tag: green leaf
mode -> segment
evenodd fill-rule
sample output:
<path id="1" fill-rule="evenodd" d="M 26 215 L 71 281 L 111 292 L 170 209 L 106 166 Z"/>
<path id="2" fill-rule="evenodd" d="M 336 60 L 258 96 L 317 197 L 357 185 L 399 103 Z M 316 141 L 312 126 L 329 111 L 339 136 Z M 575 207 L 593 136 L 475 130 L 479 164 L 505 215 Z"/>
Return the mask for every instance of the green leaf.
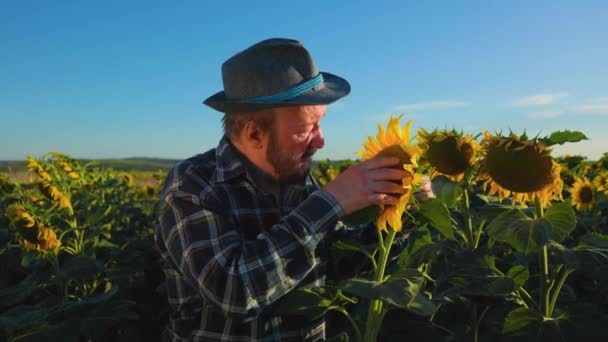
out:
<path id="1" fill-rule="evenodd" d="M 59 270 L 56 276 L 56 280 L 62 290 L 70 280 L 88 281 L 92 281 L 103 274 L 104 270 L 103 266 L 99 261 L 92 257 L 84 256 L 73 256 Z"/>
<path id="2" fill-rule="evenodd" d="M 528 254 L 538 251 L 542 246 L 554 237 L 551 230 L 551 224 L 547 221 L 543 219 L 532 219 L 527 216 L 519 209 L 512 209 L 500 214 L 494 218 L 487 227 L 487 232 L 490 237 L 498 241 L 504 242 L 509 244 L 517 251 Z"/>
<path id="3" fill-rule="evenodd" d="M 314 320 L 323 316 L 329 311 L 338 307 L 342 307 L 348 304 L 354 304 L 358 300 L 347 297 L 342 294 L 340 289 L 332 286 L 323 286 L 325 287 L 305 288 L 300 288 L 292 290 L 289 294 L 277 301 L 273 308 L 273 312 L 278 315 L 294 315 L 303 316 L 310 320 Z"/>
<path id="4" fill-rule="evenodd" d="M 8 332 L 32 326 L 46 322 L 51 324 L 62 321 L 68 317 L 74 317 L 86 314 L 87 311 L 92 309 L 103 303 L 109 301 L 117 292 L 119 288 L 115 287 L 109 291 L 98 295 L 85 298 L 78 301 L 71 301 L 47 307 L 29 306 L 23 305 L 11 310 L 5 312 L 0 315 L 0 327 Z"/>
<path id="5" fill-rule="evenodd" d="M 435 305 L 429 299 L 422 295 L 423 294 L 418 293 L 410 302 L 407 307 L 406 310 L 411 313 L 421 316 L 430 316 L 434 314 L 437 309 Z"/>
<path id="6" fill-rule="evenodd" d="M 558 144 L 562 145 L 563 144 L 569 142 L 577 142 L 583 140 L 587 140 L 586 135 L 581 132 L 577 131 L 563 130 L 565 131 L 557 131 L 546 137 L 538 140 L 547 146 L 550 146 Z"/>
<path id="7" fill-rule="evenodd" d="M 106 239 L 100 238 L 98 238 L 94 240 L 93 247 L 100 248 L 119 248 L 119 246 Z"/>
<path id="8" fill-rule="evenodd" d="M 579 268 L 579 258 L 574 250 L 568 248 L 557 242 L 553 241 L 548 243 L 548 253 L 549 259 L 551 263 L 556 265 L 561 264 L 568 266 L 568 268 Z"/>
<path id="9" fill-rule="evenodd" d="M 366 208 L 365 208 L 358 211 L 345 216 L 341 219 L 344 223 L 350 226 L 358 226 L 376 222 L 379 216 L 380 212 L 380 208 L 377 206 L 371 206 Z"/>
<path id="10" fill-rule="evenodd" d="M 545 213 L 543 218 L 533 219 L 527 216 L 519 209 L 512 209 L 504 212 L 495 217 L 490 223 L 487 228 L 487 232 L 489 236 L 495 239 L 509 244 L 518 251 L 527 254 L 535 252 L 546 243 L 551 240 L 557 241 L 561 241 L 568 237 L 576 225 L 576 216 L 572 208 L 568 205 L 564 203 L 559 203 L 551 206 Z"/>
<path id="11" fill-rule="evenodd" d="M 436 176 L 432 181 L 432 188 L 433 192 L 437 198 L 441 201 L 449 208 L 453 208 L 456 204 L 463 193 L 464 189 L 463 185 L 459 182 L 454 182 L 448 178 L 444 176 Z"/>
<path id="12" fill-rule="evenodd" d="M 440 288 L 447 288 L 440 296 L 453 296 L 457 294 L 468 296 L 501 297 L 508 295 L 520 287 L 519 282 L 527 280 L 527 270 L 517 267 L 512 268 L 508 274 L 504 276 L 496 267 L 493 255 L 480 254 L 476 251 L 453 256 L 450 262 L 450 268 L 440 278 Z"/>
<path id="13" fill-rule="evenodd" d="M 372 256 L 373 251 L 366 250 L 366 249 L 360 246 L 340 240 L 335 242 L 331 245 L 332 250 L 333 249 L 343 251 L 358 252 L 364 254 L 369 257 L 373 257 Z"/>
<path id="14" fill-rule="evenodd" d="M 558 203 L 554 204 L 545 211 L 543 219 L 549 222 L 552 228 L 552 239 L 558 242 L 562 241 L 569 236 L 576 226 L 576 215 L 572 207 L 566 203 Z"/>
<path id="15" fill-rule="evenodd" d="M 518 288 L 523 286 L 529 278 L 529 272 L 527 268 L 525 266 L 521 265 L 516 265 L 512 267 L 511 267 L 507 273 L 507 276 L 513 279 L 514 283 L 517 287 Z"/>
<path id="16" fill-rule="evenodd" d="M 414 228 L 414 229 L 410 232 L 407 245 L 400 254 L 398 261 L 398 265 L 403 268 L 417 268 L 423 263 L 429 261 L 432 257 L 441 247 L 442 243 L 434 243 L 432 239 L 429 230 L 424 226 Z"/>
<path id="17" fill-rule="evenodd" d="M 559 341 L 595 341 L 604 340 L 605 330 L 605 326 L 608 322 L 606 315 L 595 306 L 588 304 L 579 304 L 571 306 L 567 311 L 555 318 L 547 318 L 538 312 L 527 308 L 518 308 L 512 311 L 507 316 L 503 328 L 503 333 L 512 339 L 510 340 L 523 342 L 532 341 L 548 342 Z"/>
<path id="18" fill-rule="evenodd" d="M 438 231 L 448 238 L 454 240 L 456 240 L 453 234 L 452 228 L 452 222 L 449 211 L 445 204 L 440 200 L 436 198 L 430 198 L 420 203 L 419 211 L 424 215 Z"/>
<path id="19" fill-rule="evenodd" d="M 505 323 L 503 329 L 503 333 L 506 334 L 523 335 L 523 331 L 537 329 L 538 325 L 542 322 L 544 317 L 536 311 L 526 308 L 517 308 L 509 313 L 505 319 Z"/>
<path id="20" fill-rule="evenodd" d="M 392 279 L 383 283 L 360 278 L 351 278 L 342 283 L 341 287 L 344 291 L 366 299 L 379 299 L 396 307 L 402 308 L 416 314 L 428 316 L 433 314 L 436 309 L 432 302 L 420 295 L 421 287 L 421 283 L 404 278 Z"/>
<path id="21" fill-rule="evenodd" d="M 597 233 L 588 233 L 580 238 L 579 243 L 577 247 L 582 248 L 592 248 L 603 249 L 608 251 L 608 235 Z"/>

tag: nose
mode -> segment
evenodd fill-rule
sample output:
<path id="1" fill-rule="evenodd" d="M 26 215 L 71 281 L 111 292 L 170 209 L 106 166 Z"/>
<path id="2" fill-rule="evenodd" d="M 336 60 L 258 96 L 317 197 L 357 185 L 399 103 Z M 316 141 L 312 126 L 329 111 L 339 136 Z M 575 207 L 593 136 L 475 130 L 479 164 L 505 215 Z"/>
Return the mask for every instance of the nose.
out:
<path id="1" fill-rule="evenodd" d="M 317 130 L 317 134 L 315 135 L 311 141 L 310 145 L 317 150 L 323 148 L 324 146 L 325 140 L 321 129 L 320 126 Z"/>

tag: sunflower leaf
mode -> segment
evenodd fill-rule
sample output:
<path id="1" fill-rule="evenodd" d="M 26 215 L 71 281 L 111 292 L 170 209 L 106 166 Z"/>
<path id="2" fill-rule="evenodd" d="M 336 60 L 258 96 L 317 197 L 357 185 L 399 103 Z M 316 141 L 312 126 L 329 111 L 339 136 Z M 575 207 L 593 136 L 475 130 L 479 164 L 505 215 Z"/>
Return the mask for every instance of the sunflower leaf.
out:
<path id="1" fill-rule="evenodd" d="M 353 226 L 359 226 L 371 223 L 375 223 L 379 216 L 380 212 L 380 208 L 377 206 L 370 206 L 350 214 L 343 217 L 342 220 L 346 225 Z"/>
<path id="2" fill-rule="evenodd" d="M 490 237 L 498 241 L 504 242 L 510 245 L 516 250 L 527 254 L 535 252 L 546 243 L 553 238 L 552 228 L 550 223 L 543 219 L 533 219 L 527 216 L 519 209 L 512 209 L 502 213 L 493 219 L 487 227 L 487 232 Z"/>
<path id="3" fill-rule="evenodd" d="M 557 144 L 561 145 L 568 142 L 577 142 L 583 140 L 587 140 L 586 135 L 581 132 L 577 131 L 563 130 L 565 131 L 558 131 L 554 132 L 547 137 L 538 140 L 547 146 L 557 145 Z"/>
<path id="4" fill-rule="evenodd" d="M 306 288 L 300 288 L 292 291 L 276 303 L 273 308 L 274 313 L 280 315 L 293 315 L 304 316 L 309 320 L 313 320 L 323 316 L 329 311 L 338 307 L 342 307 L 348 304 L 352 304 L 357 303 L 357 300 L 343 295 L 340 289 L 332 286 L 322 286 L 324 287 Z"/>
<path id="5" fill-rule="evenodd" d="M 423 280 L 421 276 L 411 276 L 413 277 L 392 279 L 386 282 L 371 281 L 363 278 L 352 278 L 345 281 L 342 285 L 343 291 L 368 299 L 379 299 L 393 306 L 404 309 L 410 312 L 418 315 L 427 316 L 432 315 L 436 310 L 434 304 L 420 293 Z"/>
<path id="6" fill-rule="evenodd" d="M 461 183 L 452 181 L 446 177 L 442 176 L 436 176 L 432 181 L 432 188 L 433 192 L 437 198 L 441 200 L 448 208 L 453 208 L 456 204 L 459 198 L 462 196 L 464 189 L 463 185 Z"/>
<path id="7" fill-rule="evenodd" d="M 503 328 L 503 332 L 507 337 L 521 342 L 528 341 L 549 341 L 598 340 L 598 336 L 604 336 L 604 328 L 608 321 L 605 315 L 592 305 L 586 304 L 578 304 L 568 308 L 568 311 L 554 318 L 546 318 L 540 313 L 528 308 L 518 308 L 510 312 L 506 317 Z"/>
<path id="8" fill-rule="evenodd" d="M 436 198 L 431 198 L 421 202 L 419 209 L 420 213 L 427 218 L 436 229 L 442 234 L 448 238 L 456 240 L 453 233 L 453 229 L 451 217 L 448 209 L 444 203 L 440 200 Z"/>
<path id="9" fill-rule="evenodd" d="M 571 206 L 565 203 L 559 203 L 557 204 L 553 204 L 544 214 L 543 219 L 549 222 L 552 227 L 552 232 L 556 241 L 560 242 L 570 235 L 572 231 L 576 226 L 576 215 Z"/>

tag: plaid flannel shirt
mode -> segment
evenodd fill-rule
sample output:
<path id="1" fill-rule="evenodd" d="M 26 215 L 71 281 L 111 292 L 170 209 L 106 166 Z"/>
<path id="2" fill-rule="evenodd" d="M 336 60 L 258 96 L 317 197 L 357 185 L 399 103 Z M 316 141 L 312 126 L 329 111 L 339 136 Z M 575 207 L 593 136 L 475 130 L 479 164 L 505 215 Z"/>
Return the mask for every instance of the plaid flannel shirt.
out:
<path id="1" fill-rule="evenodd" d="M 254 182 L 246 159 L 232 146 L 227 138 L 223 138 L 217 148 L 178 163 L 167 176 L 159 204 L 159 221 L 155 234 L 155 241 L 162 258 L 171 313 L 164 338 L 175 341 L 317 341 L 325 338 L 325 324 L 322 319 L 311 323 L 301 318 L 275 316 L 268 308 L 274 302 L 296 287 L 311 287 L 325 284 L 329 237 L 334 234 L 339 218 L 345 214 L 333 196 L 312 184 L 290 184 L 282 186 L 277 205 L 277 198 Z"/>

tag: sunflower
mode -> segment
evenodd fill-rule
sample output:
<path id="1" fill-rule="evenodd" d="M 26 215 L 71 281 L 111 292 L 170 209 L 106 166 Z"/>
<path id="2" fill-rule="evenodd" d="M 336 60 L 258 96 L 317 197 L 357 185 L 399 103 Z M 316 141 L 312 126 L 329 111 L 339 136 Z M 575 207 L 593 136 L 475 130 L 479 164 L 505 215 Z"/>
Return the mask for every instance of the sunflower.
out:
<path id="1" fill-rule="evenodd" d="M 5 193 L 7 194 L 12 192 L 15 188 L 15 186 L 9 179 L 8 175 L 4 174 L 0 174 L 0 194 Z"/>
<path id="2" fill-rule="evenodd" d="M 593 180 L 593 184 L 598 192 L 603 192 L 605 196 L 606 194 L 608 197 L 608 171 L 598 174 Z"/>
<path id="3" fill-rule="evenodd" d="M 54 204 L 61 208 L 65 208 L 71 211 L 72 209 L 72 205 L 69 197 L 63 193 L 54 185 L 50 183 L 46 182 L 40 182 L 39 187 L 40 191 Z"/>
<path id="4" fill-rule="evenodd" d="M 11 224 L 19 233 L 24 239 L 34 242 L 36 242 L 39 234 L 38 227 L 39 226 L 37 221 L 28 209 L 22 205 L 17 203 L 14 203 L 7 207 L 6 212 L 6 216 L 9 220 Z"/>
<path id="5" fill-rule="evenodd" d="M 419 147 L 414 144 L 410 143 L 410 128 L 413 120 L 408 121 L 401 129 L 400 122 L 403 115 L 395 117 L 391 115 L 385 130 L 381 124 L 378 125 L 378 132 L 375 140 L 370 134 L 367 142 L 363 142 L 364 151 L 357 151 L 365 161 L 378 156 L 396 157 L 400 159 L 401 168 L 408 172 L 408 176 L 402 179 L 402 187 L 408 191 L 401 195 L 398 205 L 380 205 L 380 213 L 376 223 L 379 229 L 387 231 L 387 223 L 395 231 L 400 231 L 402 228 L 402 216 L 409 201 L 413 186 L 421 183 L 423 177 L 413 171 L 417 164 L 420 153 Z"/>
<path id="6" fill-rule="evenodd" d="M 481 162 L 480 177 L 485 180 L 484 187 L 489 195 L 498 194 L 500 201 L 511 196 L 513 206 L 517 201 L 524 205 L 529 202 L 533 202 L 537 196 L 542 205 L 546 207 L 553 198 L 561 198 L 563 183 L 560 177 L 560 165 L 549 155 L 550 150 L 543 144 L 537 140 L 531 140 L 523 139 L 512 133 L 507 137 L 491 135 L 488 131 L 484 131 L 484 138 L 481 144 L 484 156 Z"/>
<path id="7" fill-rule="evenodd" d="M 576 206 L 577 210 L 590 210 L 593 205 L 595 197 L 595 191 L 593 186 L 591 182 L 585 177 L 581 178 L 575 178 L 575 183 L 570 191 L 572 196 L 572 203 Z"/>
<path id="8" fill-rule="evenodd" d="M 23 241 L 25 249 L 32 250 L 49 250 L 61 246 L 61 241 L 57 237 L 56 233 L 50 228 L 42 226 L 40 226 L 38 232 L 37 242 L 33 242 L 26 240 Z"/>
<path id="9" fill-rule="evenodd" d="M 446 130 L 429 132 L 421 128 L 417 134 L 419 145 L 425 151 L 424 155 L 431 167 L 431 171 L 430 175 L 432 179 L 437 175 L 443 175 L 455 181 L 460 181 L 463 177 L 468 168 L 474 164 L 476 155 L 480 148 L 477 143 L 470 134 L 465 136 L 461 133 L 454 131 Z"/>
<path id="10" fill-rule="evenodd" d="M 37 174 L 42 180 L 46 181 L 50 181 L 51 177 L 48 173 L 38 161 L 31 156 L 27 156 L 26 159 L 26 164 L 28 169 L 33 172 Z"/>

